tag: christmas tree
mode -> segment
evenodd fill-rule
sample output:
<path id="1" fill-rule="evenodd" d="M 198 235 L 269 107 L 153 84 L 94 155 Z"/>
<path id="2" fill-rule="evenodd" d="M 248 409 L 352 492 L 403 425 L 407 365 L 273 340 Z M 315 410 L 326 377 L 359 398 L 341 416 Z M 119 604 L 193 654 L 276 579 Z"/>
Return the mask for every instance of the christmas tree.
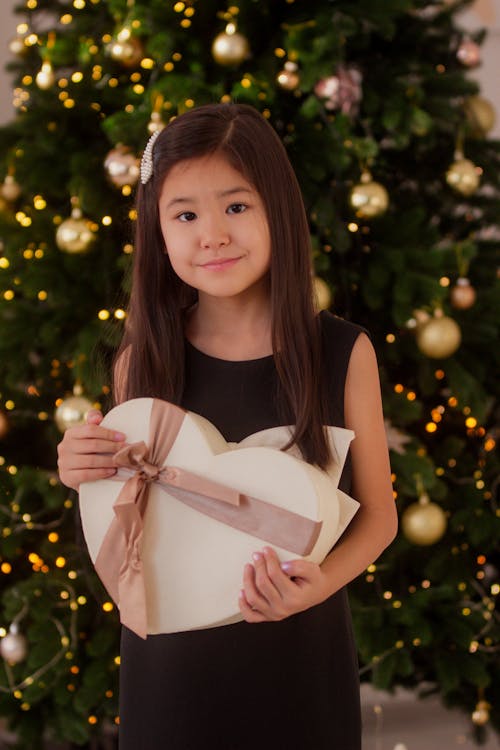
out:
<path id="1" fill-rule="evenodd" d="M 385 690 L 401 684 L 422 693 L 439 693 L 445 704 L 468 712 L 475 735 L 500 729 L 499 612 L 500 576 L 498 486 L 498 273 L 500 194 L 500 143 L 489 138 L 495 112 L 468 74 L 480 61 L 483 33 L 467 37 L 456 16 L 467 2 L 399 0 L 241 2 L 233 6 L 214 0 L 27 0 L 19 5 L 18 36 L 11 42 L 16 118 L 0 130 L 0 545 L 1 619 L 0 711 L 25 748 L 41 748 L 46 737 L 82 745 L 116 734 L 119 627 L 116 609 L 93 573 L 81 532 L 76 494 L 61 485 L 56 472 L 56 446 L 64 429 L 81 421 L 90 406 L 110 407 L 110 358 L 122 335 L 133 250 L 134 192 L 140 155 L 149 136 L 176 115 L 202 103 L 232 101 L 251 104 L 264 114 L 283 140 L 301 183 L 311 226 L 318 305 L 369 328 L 379 359 L 396 500 L 402 524 L 399 538 L 349 589 L 363 676 Z"/>

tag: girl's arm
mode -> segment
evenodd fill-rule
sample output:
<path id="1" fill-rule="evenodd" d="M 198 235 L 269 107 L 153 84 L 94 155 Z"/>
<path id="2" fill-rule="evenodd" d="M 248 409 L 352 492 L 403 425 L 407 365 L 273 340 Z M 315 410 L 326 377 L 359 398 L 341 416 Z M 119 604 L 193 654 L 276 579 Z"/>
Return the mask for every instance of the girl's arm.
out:
<path id="1" fill-rule="evenodd" d="M 321 565 L 301 560 L 293 560 L 280 566 L 276 553 L 270 547 L 254 554 L 253 565 L 245 566 L 242 592 L 240 596 L 240 610 L 248 622 L 278 620 L 322 602 L 365 570 L 394 539 L 397 529 L 397 514 L 393 497 L 389 459 L 383 416 L 377 361 L 372 344 L 365 334 L 359 334 L 351 355 L 345 385 L 345 426 L 355 432 L 355 438 L 351 444 L 353 478 L 352 483 L 352 494 L 360 503 L 359 510 L 339 541 Z"/>

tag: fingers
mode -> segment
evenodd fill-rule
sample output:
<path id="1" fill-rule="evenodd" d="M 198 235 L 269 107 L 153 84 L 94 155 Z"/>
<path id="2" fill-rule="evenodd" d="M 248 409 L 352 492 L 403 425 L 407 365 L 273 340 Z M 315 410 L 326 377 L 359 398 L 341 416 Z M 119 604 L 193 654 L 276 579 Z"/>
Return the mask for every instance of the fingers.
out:
<path id="1" fill-rule="evenodd" d="M 95 409 L 91 409 L 87 414 L 86 420 L 87 424 L 98 424 L 102 421 L 103 417 L 102 412 L 99 412 L 101 411 Z"/>
<path id="2" fill-rule="evenodd" d="M 246 565 L 243 572 L 243 591 L 240 597 L 240 609 L 248 622 L 260 622 L 266 620 L 279 620 L 291 614 L 289 608 L 293 598 L 295 588 L 294 584 L 281 568 L 279 560 L 275 552 L 270 548 L 265 548 L 263 552 L 256 552 L 253 556 L 253 565 Z"/>
<path id="3" fill-rule="evenodd" d="M 114 463 L 114 455 L 124 444 L 126 436 L 122 433 L 99 426 L 103 416 L 98 410 L 92 410 L 88 415 L 86 424 L 71 428 L 66 431 L 62 440 L 57 447 L 59 476 L 63 484 L 74 489 L 78 489 L 81 483 L 110 477 L 117 472 Z"/>

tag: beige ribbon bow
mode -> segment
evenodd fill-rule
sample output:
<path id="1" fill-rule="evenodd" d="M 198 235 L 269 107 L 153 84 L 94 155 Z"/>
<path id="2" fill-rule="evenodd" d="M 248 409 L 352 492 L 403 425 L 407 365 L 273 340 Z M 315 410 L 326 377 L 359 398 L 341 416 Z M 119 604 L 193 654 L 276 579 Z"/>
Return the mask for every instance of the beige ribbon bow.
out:
<path id="1" fill-rule="evenodd" d="M 322 524 L 287 510 L 243 494 L 238 491 L 180 468 L 163 466 L 184 420 L 186 412 L 173 404 L 154 399 L 151 413 L 149 448 L 143 441 L 125 446 L 116 453 L 114 461 L 119 470 L 115 478 L 122 481 L 125 474 L 130 474 L 113 506 L 116 515 L 105 536 L 95 562 L 96 570 L 111 597 L 119 605 L 121 622 L 142 638 L 147 638 L 147 613 L 145 587 L 141 552 L 143 525 L 151 482 L 155 482 L 172 496 L 205 514 L 273 544 L 301 555 L 309 554 L 318 538 Z"/>

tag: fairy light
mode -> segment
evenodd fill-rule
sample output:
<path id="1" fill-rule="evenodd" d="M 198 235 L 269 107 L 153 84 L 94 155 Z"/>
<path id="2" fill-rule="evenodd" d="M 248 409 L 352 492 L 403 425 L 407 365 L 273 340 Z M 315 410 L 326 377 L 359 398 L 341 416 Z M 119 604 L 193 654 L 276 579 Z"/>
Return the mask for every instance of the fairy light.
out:
<path id="1" fill-rule="evenodd" d="M 103 603 L 102 607 L 103 611 L 107 612 L 111 612 L 114 608 L 114 606 L 112 602 L 107 601 Z"/>
<path id="2" fill-rule="evenodd" d="M 473 417 L 468 417 L 465 421 L 465 425 L 470 429 L 471 429 L 477 426 L 477 420 Z"/>

